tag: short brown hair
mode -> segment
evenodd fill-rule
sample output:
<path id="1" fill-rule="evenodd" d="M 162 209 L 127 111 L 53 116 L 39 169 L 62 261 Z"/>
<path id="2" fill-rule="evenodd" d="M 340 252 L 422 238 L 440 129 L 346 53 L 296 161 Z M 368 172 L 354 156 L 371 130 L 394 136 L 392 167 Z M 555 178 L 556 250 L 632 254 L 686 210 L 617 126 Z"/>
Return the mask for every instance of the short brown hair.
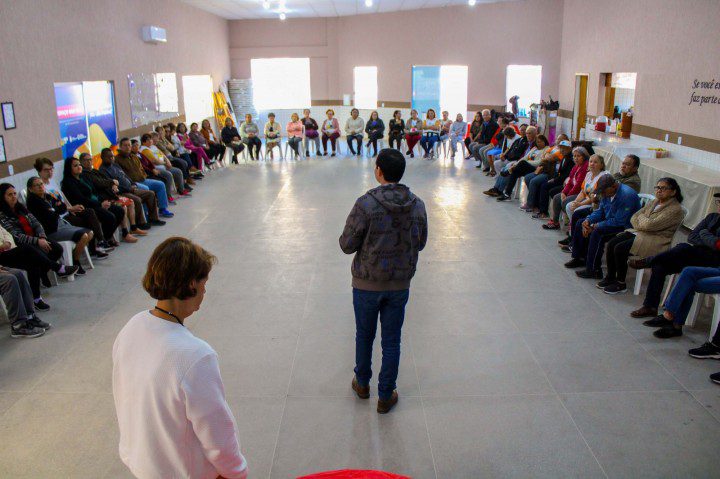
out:
<path id="1" fill-rule="evenodd" d="M 216 257 L 198 245 L 186 238 L 180 237 L 170 237 L 163 241 L 153 252 L 148 262 L 147 270 L 142 281 L 143 287 L 151 297 L 157 300 L 164 300 L 174 298 L 182 300 L 196 296 L 196 290 L 189 285 L 192 280 L 201 281 L 207 278 L 213 266 L 217 261 Z"/>
<path id="2" fill-rule="evenodd" d="M 40 157 L 42 158 L 37 158 L 34 163 L 34 169 L 39 173 L 45 165 L 46 166 L 54 166 L 52 161 L 45 157 Z"/>

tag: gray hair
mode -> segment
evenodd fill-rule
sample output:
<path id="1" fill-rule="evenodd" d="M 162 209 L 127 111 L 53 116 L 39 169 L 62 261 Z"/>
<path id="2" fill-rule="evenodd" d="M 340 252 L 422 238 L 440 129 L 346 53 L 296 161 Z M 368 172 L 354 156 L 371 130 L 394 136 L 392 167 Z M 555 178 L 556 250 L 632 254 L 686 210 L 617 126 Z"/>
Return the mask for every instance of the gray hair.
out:
<path id="1" fill-rule="evenodd" d="M 590 155 L 586 148 L 581 146 L 578 146 L 572 150 L 573 153 L 577 152 L 582 155 L 585 160 L 589 160 Z"/>
<path id="2" fill-rule="evenodd" d="M 481 112 L 482 116 L 483 115 L 486 113 L 491 114 L 491 111 L 488 109 L 483 109 Z"/>

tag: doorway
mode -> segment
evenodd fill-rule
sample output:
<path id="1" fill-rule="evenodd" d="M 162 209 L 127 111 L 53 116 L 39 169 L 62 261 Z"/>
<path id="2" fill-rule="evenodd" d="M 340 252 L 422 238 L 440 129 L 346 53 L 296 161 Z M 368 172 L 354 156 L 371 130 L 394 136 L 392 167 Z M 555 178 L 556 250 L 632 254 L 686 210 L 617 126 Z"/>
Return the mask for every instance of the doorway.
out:
<path id="1" fill-rule="evenodd" d="M 575 91 L 572 122 L 572 138 L 579 139 L 580 135 L 580 129 L 585 127 L 587 115 L 588 74 L 576 74 L 575 79 Z"/>

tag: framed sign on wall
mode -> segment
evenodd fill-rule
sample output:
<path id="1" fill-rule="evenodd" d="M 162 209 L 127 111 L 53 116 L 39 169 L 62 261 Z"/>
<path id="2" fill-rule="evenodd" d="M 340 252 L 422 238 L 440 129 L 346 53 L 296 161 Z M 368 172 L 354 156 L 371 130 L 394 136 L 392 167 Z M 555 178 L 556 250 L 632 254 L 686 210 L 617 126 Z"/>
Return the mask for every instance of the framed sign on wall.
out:
<path id="1" fill-rule="evenodd" d="M 9 130 L 16 128 L 16 124 L 14 112 L 14 106 L 12 102 L 3 102 L 1 105 L 4 129 Z"/>
<path id="2" fill-rule="evenodd" d="M 7 158 L 5 150 L 4 138 L 1 134 L 0 137 L 0 163 L 5 163 L 7 160 Z"/>

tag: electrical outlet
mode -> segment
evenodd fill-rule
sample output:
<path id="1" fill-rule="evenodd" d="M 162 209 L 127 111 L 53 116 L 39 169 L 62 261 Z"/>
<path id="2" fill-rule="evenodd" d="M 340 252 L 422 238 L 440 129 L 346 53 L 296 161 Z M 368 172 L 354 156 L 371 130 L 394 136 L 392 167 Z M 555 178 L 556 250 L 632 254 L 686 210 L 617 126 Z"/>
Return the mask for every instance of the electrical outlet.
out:
<path id="1" fill-rule="evenodd" d="M 669 133 L 666 133 L 665 136 L 665 142 L 668 142 L 669 140 Z"/>
<path id="2" fill-rule="evenodd" d="M 384 109 L 385 105 L 383 101 L 381 104 L 381 108 L 382 106 Z"/>
<path id="3" fill-rule="evenodd" d="M 680 136 L 678 136 L 677 144 L 680 145 L 682 144 L 682 137 Z"/>
<path id="4" fill-rule="evenodd" d="M 14 174 L 14 169 L 13 165 L 8 165 L 8 175 L 11 176 Z"/>

